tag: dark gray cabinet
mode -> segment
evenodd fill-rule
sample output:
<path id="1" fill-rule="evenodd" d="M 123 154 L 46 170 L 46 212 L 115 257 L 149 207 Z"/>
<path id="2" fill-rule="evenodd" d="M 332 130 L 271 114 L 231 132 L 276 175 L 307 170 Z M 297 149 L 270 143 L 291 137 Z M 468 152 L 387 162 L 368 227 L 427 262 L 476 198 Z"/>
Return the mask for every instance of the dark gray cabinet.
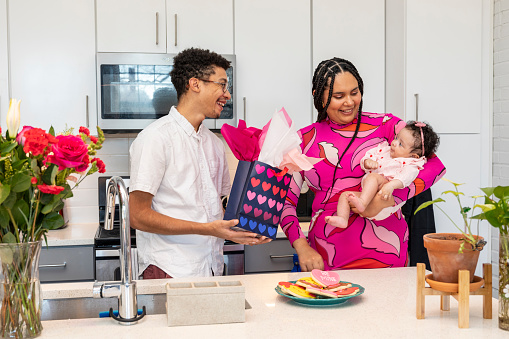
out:
<path id="1" fill-rule="evenodd" d="M 274 272 L 290 272 L 294 266 L 293 261 L 293 254 L 296 253 L 287 238 L 282 239 L 278 239 L 266 244 L 254 246 L 245 246 L 245 273 L 247 274 L 251 273 Z"/>
<path id="2" fill-rule="evenodd" d="M 94 262 L 93 246 L 64 246 L 46 247 L 43 242 L 40 259 L 39 266 L 40 282 L 59 282 L 82 281 L 94 281 L 94 269 L 93 260 Z"/>

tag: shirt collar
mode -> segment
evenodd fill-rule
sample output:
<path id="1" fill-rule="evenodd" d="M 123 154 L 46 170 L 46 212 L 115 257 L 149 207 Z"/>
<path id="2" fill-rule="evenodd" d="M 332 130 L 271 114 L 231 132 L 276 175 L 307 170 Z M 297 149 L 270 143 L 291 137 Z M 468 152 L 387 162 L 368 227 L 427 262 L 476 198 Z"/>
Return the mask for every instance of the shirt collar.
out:
<path id="1" fill-rule="evenodd" d="M 202 127 L 203 124 L 200 124 L 200 125 L 197 132 L 189 121 L 181 114 L 180 114 L 174 105 L 170 110 L 169 115 L 173 117 L 177 123 L 184 131 L 187 135 L 192 136 L 197 136 L 201 135 Z"/>

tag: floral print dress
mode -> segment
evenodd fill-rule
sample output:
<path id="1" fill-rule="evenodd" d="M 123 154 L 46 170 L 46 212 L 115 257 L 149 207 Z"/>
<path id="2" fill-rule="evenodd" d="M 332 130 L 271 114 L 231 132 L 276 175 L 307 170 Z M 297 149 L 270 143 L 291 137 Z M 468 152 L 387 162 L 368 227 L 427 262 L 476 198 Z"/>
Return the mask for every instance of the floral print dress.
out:
<path id="1" fill-rule="evenodd" d="M 355 132 L 357 120 L 341 126 L 328 119 L 301 129 L 302 142 L 301 148 L 304 155 L 323 159 L 310 170 L 294 173 L 284 208 L 280 225 L 291 243 L 305 236 L 300 227 L 296 214 L 296 207 L 304 179 L 315 195 L 312 207 L 312 218 L 308 235 L 308 243 L 323 257 L 325 270 L 340 269 L 401 267 L 406 265 L 409 234 L 408 227 L 400 209 L 384 220 L 369 220 L 351 212 L 347 228 L 338 228 L 325 223 L 324 218 L 336 213 L 339 196 L 344 191 L 361 191 L 361 179 L 365 174 L 360 165 L 360 161 L 367 151 L 384 141 L 391 142 L 399 131 L 406 125 L 404 121 L 390 114 L 363 113 L 360 128 L 356 138 L 342 158 L 333 178 L 336 165 Z M 396 206 L 430 187 L 445 174 L 445 168 L 437 157 L 430 157 L 417 177 L 408 187 L 393 191 Z"/>

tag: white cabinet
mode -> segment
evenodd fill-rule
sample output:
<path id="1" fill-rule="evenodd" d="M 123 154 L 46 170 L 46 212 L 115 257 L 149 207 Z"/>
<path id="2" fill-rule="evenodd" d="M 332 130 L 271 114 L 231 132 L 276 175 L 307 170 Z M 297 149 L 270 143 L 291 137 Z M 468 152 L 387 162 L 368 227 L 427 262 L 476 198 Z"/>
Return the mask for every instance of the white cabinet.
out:
<path id="1" fill-rule="evenodd" d="M 97 22 L 97 52 L 131 52 L 166 53 L 166 9 L 165 0 L 96 0 Z"/>
<path id="2" fill-rule="evenodd" d="M 415 119 L 417 110 L 419 120 L 428 121 L 439 133 L 479 133 L 481 124 L 482 96 L 482 30 L 483 0 L 406 0 L 406 119 Z"/>
<path id="3" fill-rule="evenodd" d="M 233 0 L 193 0 L 189 1 L 175 0 L 97 0 L 97 52 L 128 52 L 151 53 L 175 53 L 190 47 L 197 47 L 211 50 L 221 54 L 233 54 Z"/>
<path id="4" fill-rule="evenodd" d="M 235 0 L 235 51 L 237 63 L 237 113 L 239 118 L 246 120 L 248 126 L 262 128 L 269 120 L 275 111 L 284 106 L 298 129 L 312 123 L 311 84 L 311 29 L 310 0 L 282 0 L 278 1 L 264 0 L 253 1 L 249 0 Z"/>
<path id="5" fill-rule="evenodd" d="M 294 266 L 293 255 L 296 253 L 287 238 L 283 238 L 274 240 L 266 244 L 254 246 L 245 246 L 245 274 L 267 272 L 279 272 L 283 271 L 290 272 Z"/>
<path id="6" fill-rule="evenodd" d="M 57 132 L 62 132 L 67 126 L 77 128 L 88 123 L 92 126 L 96 126 L 95 63 L 94 2 L 86 0 L 67 1 L 49 0 L 45 1 L 31 0 L 22 1 L 10 1 L 8 6 L 9 26 L 10 83 L 12 96 L 22 100 L 21 107 L 21 126 L 28 125 L 48 129 L 52 124 Z"/>
<path id="7" fill-rule="evenodd" d="M 353 63 L 363 79 L 364 85 L 363 111 L 370 112 L 385 112 L 385 2 L 377 0 L 361 0 L 357 1 L 333 0 L 318 0 L 313 2 L 313 71 L 321 61 L 335 57 L 346 59 Z M 316 109 L 313 113 L 313 121 L 316 121 Z"/>
<path id="8" fill-rule="evenodd" d="M 186 1 L 178 0 L 167 0 L 166 9 L 167 7 L 167 53 L 176 53 L 190 47 L 194 47 L 208 49 L 220 54 L 233 54 L 233 0 L 190 0 Z"/>

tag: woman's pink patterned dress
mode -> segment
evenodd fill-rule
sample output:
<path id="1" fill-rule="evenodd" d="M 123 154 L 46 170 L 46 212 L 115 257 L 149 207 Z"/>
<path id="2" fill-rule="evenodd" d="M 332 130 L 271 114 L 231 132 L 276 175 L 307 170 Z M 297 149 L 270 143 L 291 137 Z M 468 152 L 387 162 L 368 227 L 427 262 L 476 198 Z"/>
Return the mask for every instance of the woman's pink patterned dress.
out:
<path id="1" fill-rule="evenodd" d="M 315 194 L 315 198 L 312 206 L 313 214 L 308 235 L 308 243 L 323 256 L 325 270 L 338 269 L 399 267 L 406 265 L 409 231 L 400 209 L 385 220 L 375 221 L 366 219 L 356 214 L 351 214 L 347 229 L 338 228 L 325 224 L 324 217 L 335 214 L 339 196 L 344 191 L 359 191 L 361 180 L 365 173 L 360 167 L 360 160 L 368 150 L 383 141 L 391 142 L 399 130 L 405 126 L 405 122 L 390 114 L 377 114 L 363 112 L 360 127 L 357 137 L 343 157 L 336 171 L 335 181 L 333 186 L 333 177 L 335 166 L 354 133 L 357 119 L 350 124 L 340 125 L 327 119 L 319 123 L 315 123 L 300 130 L 303 141 L 301 147 L 304 155 L 325 159 L 315 165 L 313 169 L 294 174 L 283 212 L 281 223 L 282 228 L 291 243 L 300 238 L 305 237 L 299 225 L 296 214 L 296 206 L 300 192 L 300 188 L 304 179 Z M 395 190 L 393 194 L 396 205 L 429 188 L 445 174 L 445 169 L 438 157 L 431 157 L 412 184 L 406 188 Z"/>

